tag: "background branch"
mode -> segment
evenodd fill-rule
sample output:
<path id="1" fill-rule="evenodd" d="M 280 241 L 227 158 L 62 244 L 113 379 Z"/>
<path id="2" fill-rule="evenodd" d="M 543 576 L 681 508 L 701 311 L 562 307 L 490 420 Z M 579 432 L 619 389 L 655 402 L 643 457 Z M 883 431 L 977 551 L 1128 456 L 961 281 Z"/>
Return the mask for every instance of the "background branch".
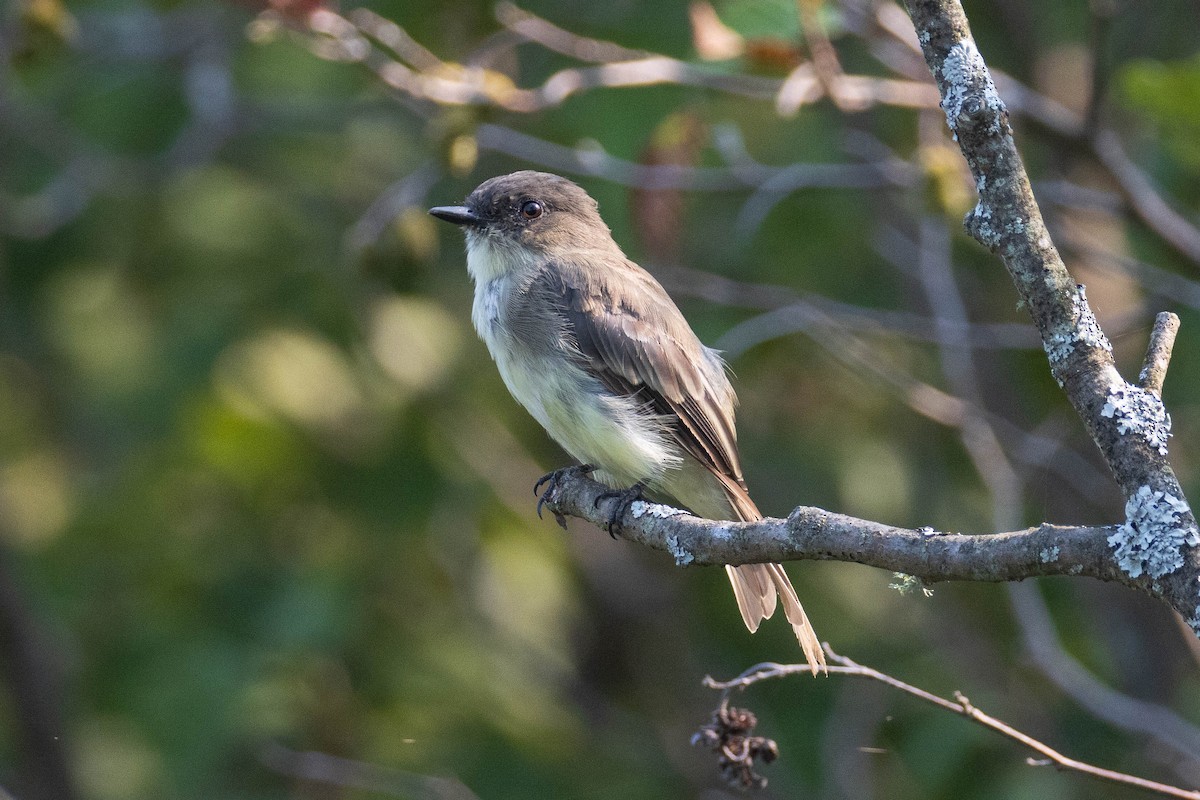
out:
<path id="1" fill-rule="evenodd" d="M 22 769 L 20 773 L 23 796 L 29 800 L 71 800 L 78 796 L 68 763 L 62 702 L 63 687 L 62 670 L 56 652 L 28 606 L 14 573 L 10 551 L 0 537 L 0 676 L 6 684 L 17 722 L 17 733 L 23 755 Z"/>
<path id="2" fill-rule="evenodd" d="M 828 674 L 864 678 L 882 683 L 944 710 L 960 715 L 1037 753 L 1046 760 L 1027 759 L 1029 766 L 1052 765 L 1059 769 L 1078 773 L 1099 780 L 1131 787 L 1168 797 L 1196 800 L 1200 797 L 1200 791 L 1188 790 L 1097 766 L 1066 756 L 1043 742 L 1009 725 L 974 706 L 966 696 L 956 691 L 952 701 L 900 680 L 878 670 L 864 666 L 834 652 L 825 644 L 829 659 Z M 807 664 L 762 663 L 749 668 L 740 675 L 728 681 L 717 681 L 708 676 L 703 683 L 708 687 L 722 690 L 721 706 L 725 707 L 733 689 L 743 690 L 763 680 L 779 678 L 809 672 Z"/>

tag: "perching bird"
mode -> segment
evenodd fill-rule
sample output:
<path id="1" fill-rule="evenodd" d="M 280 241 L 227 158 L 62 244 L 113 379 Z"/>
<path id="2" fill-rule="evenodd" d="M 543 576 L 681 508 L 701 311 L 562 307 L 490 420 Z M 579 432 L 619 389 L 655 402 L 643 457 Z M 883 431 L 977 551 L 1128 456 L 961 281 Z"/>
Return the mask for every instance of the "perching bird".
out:
<path id="1" fill-rule="evenodd" d="M 701 343 L 667 293 L 649 273 L 625 257 L 598 213 L 597 203 L 577 184 L 553 174 L 524 170 L 485 181 L 459 206 L 432 208 L 432 215 L 461 226 L 466 234 L 467 266 L 475 285 L 473 321 L 512 395 L 571 456 L 595 468 L 594 477 L 613 488 L 644 486 L 653 494 L 665 495 L 699 515 L 711 519 L 751 521 L 763 518 L 747 492 L 737 446 L 734 416 L 736 397 L 719 354 Z M 752 632 L 775 611 L 777 595 L 814 674 L 826 665 L 820 644 L 781 564 L 751 564 L 726 567 L 743 621 Z"/>

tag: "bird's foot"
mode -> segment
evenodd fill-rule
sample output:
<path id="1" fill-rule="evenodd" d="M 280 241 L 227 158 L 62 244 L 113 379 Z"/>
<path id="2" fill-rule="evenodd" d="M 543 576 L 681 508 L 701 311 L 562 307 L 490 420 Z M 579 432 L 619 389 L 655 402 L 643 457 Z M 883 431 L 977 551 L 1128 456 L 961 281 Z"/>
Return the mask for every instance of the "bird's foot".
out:
<path id="1" fill-rule="evenodd" d="M 588 464 L 570 466 L 549 472 L 538 479 L 533 489 L 535 496 L 540 496 L 535 509 L 537 514 L 541 520 L 543 507 L 550 498 L 551 494 L 555 492 L 564 478 L 570 475 L 587 475 L 594 471 L 595 466 Z M 555 516 L 556 521 L 565 531 L 567 528 L 566 521 L 563 514 L 552 510 Z M 546 485 L 545 491 L 541 491 L 542 485 Z"/>
<path id="2" fill-rule="evenodd" d="M 635 501 L 644 499 L 645 484 L 639 481 L 627 489 L 606 491 L 600 494 L 594 502 L 594 506 L 598 507 L 602 501 L 615 498 L 619 499 L 609 517 L 606 528 L 612 538 L 616 538 L 615 528 L 619 528 L 621 519 Z"/>

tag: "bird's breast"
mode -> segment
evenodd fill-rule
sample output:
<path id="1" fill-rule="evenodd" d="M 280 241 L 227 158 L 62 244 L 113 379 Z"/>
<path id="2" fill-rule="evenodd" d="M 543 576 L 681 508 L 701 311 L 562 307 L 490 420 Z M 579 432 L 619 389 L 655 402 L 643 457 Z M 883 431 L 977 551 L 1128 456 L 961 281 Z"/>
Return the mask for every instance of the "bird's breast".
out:
<path id="1" fill-rule="evenodd" d="M 517 302 L 522 289 L 505 276 L 477 283 L 473 311 L 474 326 L 487 347 L 509 392 L 571 456 L 602 469 L 614 485 L 629 485 L 637 481 L 657 482 L 666 471 L 676 469 L 683 459 L 679 448 L 668 434 L 666 420 L 649 412 L 636 398 L 612 394 L 569 353 L 561 323 L 555 323 L 548 309 L 539 311 Z"/>

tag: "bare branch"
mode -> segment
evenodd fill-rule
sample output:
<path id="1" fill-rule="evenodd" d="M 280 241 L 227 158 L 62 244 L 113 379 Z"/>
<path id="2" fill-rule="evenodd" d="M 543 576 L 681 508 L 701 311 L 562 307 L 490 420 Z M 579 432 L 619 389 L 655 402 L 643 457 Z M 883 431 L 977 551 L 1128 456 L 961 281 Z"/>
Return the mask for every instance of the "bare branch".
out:
<path id="1" fill-rule="evenodd" d="M 431 162 L 426 162 L 402 178 L 389 185 L 371 204 L 349 230 L 345 237 L 345 245 L 349 252 L 356 255 L 376 243 L 390 224 L 406 209 L 420 204 L 439 174 Z"/>
<path id="2" fill-rule="evenodd" d="M 509 30 L 551 49 L 595 64 L 559 70 L 535 88 L 517 87 L 507 75 L 482 67 L 465 67 L 439 59 L 394 23 L 383 24 L 371 13 L 352 14 L 349 19 L 330 9 L 322 9 L 309 16 L 308 28 L 317 35 L 306 42 L 313 53 L 323 59 L 364 63 L 387 85 L 414 98 L 442 105 L 492 106 L 523 114 L 559 106 L 572 96 L 592 89 L 663 85 L 702 87 L 754 99 L 770 99 L 794 112 L 802 105 L 815 102 L 828 95 L 818 76 L 806 72 L 804 82 L 748 75 L 735 75 L 660 54 L 630 50 L 614 44 L 573 34 L 508 3 L 497 8 L 497 17 Z M 923 82 L 839 73 L 829 88 L 839 105 L 861 109 L 880 104 L 912 108 L 936 107 L 937 95 Z M 271 22 L 260 18 L 258 37 L 270 33 Z M 378 49 L 373 43 L 380 42 L 389 52 Z"/>
<path id="3" fill-rule="evenodd" d="M 821 86 L 842 112 L 850 112 L 859 110 L 855 105 L 849 102 L 845 96 L 835 90 L 840 79 L 845 76 L 836 52 L 824 28 L 820 16 L 822 0 L 798 0 L 797 5 L 800 17 L 802 33 L 808 47 L 816 77 Z"/>
<path id="4" fill-rule="evenodd" d="M 476 129 L 477 142 L 481 148 L 500 152 L 554 169 L 579 174 L 596 175 L 618 184 L 651 190 L 682 189 L 701 191 L 731 191 L 757 187 L 770 183 L 773 191 L 788 193 L 802 188 L 867 188 L 891 185 L 902 186 L 909 184 L 913 176 L 912 170 L 893 161 L 859 164 L 798 163 L 786 165 L 742 164 L 726 167 L 696 167 L 671 164 L 647 165 L 613 156 L 596 143 L 577 147 L 567 147 L 511 128 L 485 122 Z"/>
<path id="5" fill-rule="evenodd" d="M 801 505 L 786 520 L 775 518 L 746 523 L 705 520 L 665 505 L 636 501 L 618 519 L 622 538 L 671 554 L 680 566 L 762 563 L 801 560 L 833 560 L 853 562 L 913 575 L 928 583 L 950 580 L 1007 581 L 1042 575 L 1085 575 L 1136 587 L 1156 597 L 1161 595 L 1146 575 L 1134 579 L 1119 566 L 1107 541 L 1118 526 L 1058 526 L 1047 524 L 1021 531 L 981 535 L 938 532 L 931 528 L 905 529 Z M 581 518 L 605 529 L 618 501 L 601 497 L 608 488 L 576 472 L 563 471 L 545 495 L 545 507 L 553 513 Z"/>
<path id="6" fill-rule="evenodd" d="M 78 796 L 69 765 L 67 745 L 63 737 L 66 729 L 61 701 L 62 671 L 58 656 L 27 604 L 10 563 L 10 552 L 6 546 L 0 546 L 0 675 L 8 689 L 16 734 L 21 750 L 21 771 L 30 800 L 70 800 Z M 5 795 L 0 788 L 0 799 Z"/>
<path id="7" fill-rule="evenodd" d="M 590 63 L 603 63 L 641 59 L 651 55 L 648 51 L 636 50 L 610 42 L 578 35 L 520 8 L 507 0 L 503 0 L 496 5 L 495 14 L 497 21 L 529 41 L 535 42 L 552 51 Z"/>
<path id="8" fill-rule="evenodd" d="M 1157 315 L 1151 334 L 1147 352 L 1138 381 L 1141 387 L 1161 397 L 1166 373 L 1171 356 L 1176 335 L 1180 325 L 1180 318 L 1172 312 L 1162 312 Z"/>
<path id="9" fill-rule="evenodd" d="M 1025 646 L 1033 662 L 1047 679 L 1091 714 L 1113 726 L 1142 736 L 1175 754 L 1192 767 L 1200 763 L 1200 729 L 1166 707 L 1123 694 L 1099 680 L 1062 648 L 1055 631 L 1052 618 L 1035 582 L 1009 584 L 1009 595 L 1014 614 L 1019 621 Z"/>
<path id="10" fill-rule="evenodd" d="M 1092 143 L 1095 155 L 1118 182 L 1129 205 L 1142 221 L 1180 253 L 1195 263 L 1200 264 L 1200 231 L 1172 208 L 1157 191 L 1149 179 L 1127 155 L 1116 134 L 1111 131 L 1101 131 L 1094 138 Z"/>
<path id="11" fill-rule="evenodd" d="M 279 774 L 304 781 L 319 783 L 347 789 L 357 789 L 389 796 L 422 800 L 478 800 L 477 795 L 455 778 L 419 775 L 314 751 L 296 751 L 272 741 L 261 752 L 259 759 L 264 766 Z"/>
<path id="12" fill-rule="evenodd" d="M 919 699 L 925 702 L 964 717 L 1009 739 L 1016 742 L 1040 755 L 1044 760 L 1027 759 L 1029 766 L 1053 765 L 1062 770 L 1079 773 L 1099 780 L 1140 789 L 1167 797 L 1200 800 L 1200 791 L 1188 790 L 1100 767 L 1068 757 L 1041 741 L 976 708 L 965 695 L 956 691 L 954 701 L 939 696 L 872 668 L 861 665 L 846 657 L 837 654 L 826 644 L 825 649 L 829 659 L 828 673 L 875 680 Z M 717 681 L 709 677 L 704 680 L 705 687 L 723 690 L 721 705 L 726 706 L 730 693 L 735 689 L 744 689 L 762 680 L 784 677 L 809 671 L 807 664 L 780 664 L 767 662 L 753 666 L 730 681 Z"/>

